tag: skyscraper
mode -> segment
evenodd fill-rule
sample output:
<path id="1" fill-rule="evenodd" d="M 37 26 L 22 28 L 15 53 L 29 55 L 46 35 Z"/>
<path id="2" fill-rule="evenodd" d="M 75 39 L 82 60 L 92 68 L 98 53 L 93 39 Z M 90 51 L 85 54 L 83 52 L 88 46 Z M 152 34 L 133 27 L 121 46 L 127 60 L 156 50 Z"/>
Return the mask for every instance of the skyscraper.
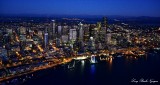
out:
<path id="1" fill-rule="evenodd" d="M 56 25 L 55 20 L 52 20 L 52 28 L 51 33 L 52 31 L 52 37 L 55 42 L 56 35 L 56 31 L 55 33 L 56 29 Z"/>
<path id="2" fill-rule="evenodd" d="M 93 37 L 95 34 L 95 28 L 96 26 L 92 24 L 89 26 L 89 37 Z"/>
<path id="3" fill-rule="evenodd" d="M 89 30 L 89 26 L 87 24 L 84 28 L 84 42 L 88 42 L 89 40 L 89 32 L 90 34 Z"/>
<path id="4" fill-rule="evenodd" d="M 101 30 L 102 32 L 101 27 L 101 22 L 97 22 L 97 29 L 95 35 L 98 35 L 95 37 L 97 41 L 100 41 L 101 39 L 100 40 L 101 36 Z"/>
<path id="5" fill-rule="evenodd" d="M 52 24 L 53 28 L 52 27 L 53 31 L 52 29 L 53 35 L 55 32 L 55 26 L 56 28 L 55 20 L 52 20 Z"/>
<path id="6" fill-rule="evenodd" d="M 95 50 L 95 41 L 93 37 L 90 37 L 88 45 L 89 50 L 92 52 Z"/>
<path id="7" fill-rule="evenodd" d="M 77 33 L 76 29 L 70 29 L 69 34 L 69 40 L 74 41 L 76 41 L 77 37 Z"/>
<path id="8" fill-rule="evenodd" d="M 73 45 L 77 39 L 77 33 L 76 29 L 70 29 L 69 31 L 69 35 L 70 45 L 72 49 L 73 47 Z"/>
<path id="9" fill-rule="evenodd" d="M 58 35 L 61 36 L 62 32 L 62 26 L 58 26 Z"/>
<path id="10" fill-rule="evenodd" d="M 47 29 L 46 28 L 44 35 L 44 46 L 46 50 L 47 47 L 49 42 Z"/>
<path id="11" fill-rule="evenodd" d="M 78 34 L 78 39 L 79 41 L 83 41 L 83 33 L 84 35 L 83 30 L 83 24 L 81 22 L 77 25 L 79 25 Z"/>

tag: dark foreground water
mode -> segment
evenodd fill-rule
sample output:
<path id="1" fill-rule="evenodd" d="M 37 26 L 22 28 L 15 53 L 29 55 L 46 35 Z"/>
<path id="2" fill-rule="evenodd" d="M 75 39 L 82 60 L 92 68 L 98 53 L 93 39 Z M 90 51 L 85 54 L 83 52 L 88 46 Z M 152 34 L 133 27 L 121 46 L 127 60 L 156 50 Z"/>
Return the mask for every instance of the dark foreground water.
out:
<path id="1" fill-rule="evenodd" d="M 107 61 L 99 62 L 96 64 L 90 64 L 88 60 L 78 62 L 77 60 L 76 63 L 75 68 L 69 69 L 63 67 L 65 66 L 59 66 L 55 68 L 49 69 L 42 72 L 37 73 L 34 75 L 41 75 L 38 77 L 36 77 L 23 84 L 28 85 L 140 85 L 138 84 L 145 85 L 159 85 L 160 81 L 160 53 L 154 52 L 150 53 L 147 54 L 149 55 L 141 57 L 137 59 L 129 57 L 116 57 Z M 155 83 L 152 82 L 156 81 L 155 82 Z M 137 83 L 135 82 L 138 81 Z"/>

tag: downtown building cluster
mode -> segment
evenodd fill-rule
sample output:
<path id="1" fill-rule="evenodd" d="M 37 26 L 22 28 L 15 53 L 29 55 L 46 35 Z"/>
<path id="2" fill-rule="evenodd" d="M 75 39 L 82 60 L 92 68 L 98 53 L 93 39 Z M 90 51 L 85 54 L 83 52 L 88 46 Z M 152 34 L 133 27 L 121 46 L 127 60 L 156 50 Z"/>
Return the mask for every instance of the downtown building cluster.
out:
<path id="1" fill-rule="evenodd" d="M 47 22 L 34 22 L 34 20 L 30 20 L 29 22 L 22 21 L 24 22 L 17 22 L 3 23 L 1 24 L 0 37 L 0 69 L 2 70 L 0 74 L 0 77 L 4 77 L 17 74 L 26 72 L 31 70 L 37 67 L 39 67 L 47 65 L 51 65 L 57 62 L 62 62 L 64 58 L 76 57 L 80 55 L 87 55 L 104 53 L 113 54 L 119 52 L 119 51 L 116 50 L 121 50 L 120 53 L 127 54 L 136 54 L 136 52 L 131 49 L 138 48 L 140 49 L 136 51 L 143 50 L 145 50 L 153 47 L 157 47 L 160 46 L 160 34 L 159 36 L 160 29 L 154 29 L 150 30 L 146 29 L 145 30 L 139 29 L 130 29 L 134 27 L 124 23 L 118 24 L 108 24 L 108 20 L 105 16 L 101 21 L 93 24 L 87 24 L 82 22 L 77 19 L 69 19 L 77 22 L 78 20 L 78 23 L 70 24 L 63 23 L 56 20 L 50 20 Z"/>

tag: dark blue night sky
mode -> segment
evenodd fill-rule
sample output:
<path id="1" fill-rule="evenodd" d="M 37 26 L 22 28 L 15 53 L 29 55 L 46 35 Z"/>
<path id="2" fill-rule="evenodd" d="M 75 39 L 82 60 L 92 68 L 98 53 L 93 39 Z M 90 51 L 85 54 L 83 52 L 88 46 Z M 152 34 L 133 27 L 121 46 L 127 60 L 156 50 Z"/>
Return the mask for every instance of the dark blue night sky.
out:
<path id="1" fill-rule="evenodd" d="M 25 14 L 39 14 L 50 15 L 55 14 L 66 15 L 64 14 L 71 15 L 112 15 L 131 16 L 149 16 L 160 17 L 160 0 L 0 0 L 0 14 L 20 14 L 18 15 Z"/>

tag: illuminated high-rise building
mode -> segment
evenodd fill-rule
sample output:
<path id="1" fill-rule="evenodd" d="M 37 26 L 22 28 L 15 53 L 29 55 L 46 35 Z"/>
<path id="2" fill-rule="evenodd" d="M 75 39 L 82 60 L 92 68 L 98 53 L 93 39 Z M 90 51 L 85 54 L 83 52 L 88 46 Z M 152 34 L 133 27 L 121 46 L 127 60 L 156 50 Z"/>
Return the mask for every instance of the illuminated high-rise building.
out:
<path id="1" fill-rule="evenodd" d="M 89 37 L 91 37 L 95 36 L 95 25 L 91 24 L 89 27 Z"/>
<path id="2" fill-rule="evenodd" d="M 62 26 L 58 26 L 58 35 L 61 36 L 62 32 Z"/>
<path id="3" fill-rule="evenodd" d="M 70 45 L 72 49 L 73 47 L 73 45 L 77 39 L 77 30 L 75 29 L 70 29 L 69 31 L 69 35 Z"/>
<path id="4" fill-rule="evenodd" d="M 69 29 L 70 29 L 68 25 L 66 25 L 62 27 L 62 35 L 68 35 Z"/>
<path id="5" fill-rule="evenodd" d="M 95 49 L 95 41 L 93 37 L 90 37 L 88 45 L 89 50 L 93 52 Z"/>
<path id="6" fill-rule="evenodd" d="M 77 25 L 79 25 L 78 34 L 78 39 L 79 41 L 83 41 L 83 33 L 84 35 L 83 30 L 83 24 L 81 22 Z"/>
<path id="7" fill-rule="evenodd" d="M 98 29 L 95 29 L 95 33 L 96 37 L 95 36 L 96 40 L 100 41 L 102 29 L 101 28 L 101 23 L 99 22 L 97 22 L 97 27 L 96 28 Z"/>
<path id="8" fill-rule="evenodd" d="M 55 29 L 56 27 L 55 20 L 52 20 L 52 24 L 53 28 L 52 27 L 53 31 L 52 29 L 53 34 L 55 34 Z"/>
<path id="9" fill-rule="evenodd" d="M 76 29 L 70 29 L 69 34 L 69 40 L 74 41 L 76 41 L 77 37 L 77 33 Z"/>
<path id="10" fill-rule="evenodd" d="M 77 25 L 79 26 L 77 31 L 78 35 L 77 45 L 78 49 L 79 52 L 83 53 L 84 51 L 84 44 L 83 40 L 84 34 L 83 24 L 81 22 Z"/>
<path id="11" fill-rule="evenodd" d="M 106 17 L 103 17 L 102 28 L 101 27 L 102 34 L 106 34 L 108 29 L 108 21 Z"/>
<path id="12" fill-rule="evenodd" d="M 45 29 L 44 38 L 44 47 L 47 48 L 49 42 L 47 29 Z"/>
<path id="13" fill-rule="evenodd" d="M 52 28 L 51 33 L 52 31 L 52 38 L 54 39 L 51 39 L 55 41 L 56 37 L 56 25 L 55 20 L 52 20 Z"/>
<path id="14" fill-rule="evenodd" d="M 88 42 L 89 40 L 89 32 L 90 34 L 89 30 L 89 26 L 88 25 L 84 27 L 84 42 Z"/>

